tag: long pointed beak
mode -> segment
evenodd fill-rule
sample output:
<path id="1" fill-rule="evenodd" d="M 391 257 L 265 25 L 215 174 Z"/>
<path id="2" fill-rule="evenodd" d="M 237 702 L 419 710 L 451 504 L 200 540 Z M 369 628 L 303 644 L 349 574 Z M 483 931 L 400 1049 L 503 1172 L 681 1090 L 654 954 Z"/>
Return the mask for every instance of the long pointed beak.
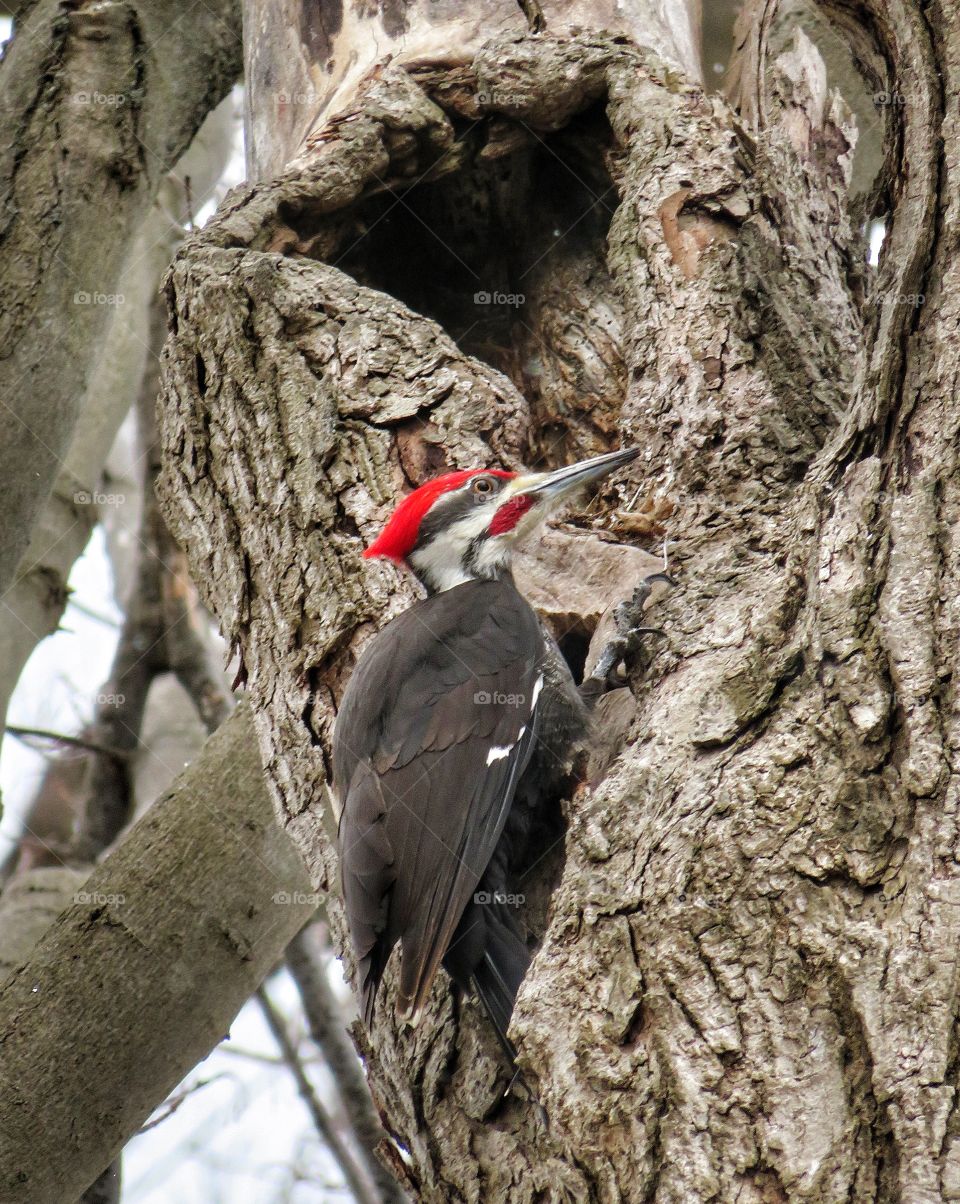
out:
<path id="1" fill-rule="evenodd" d="M 640 449 L 632 448 L 604 454 L 545 474 L 534 474 L 515 480 L 513 484 L 515 490 L 544 501 L 555 502 L 584 486 L 607 476 L 620 467 L 636 459 L 640 454 Z"/>

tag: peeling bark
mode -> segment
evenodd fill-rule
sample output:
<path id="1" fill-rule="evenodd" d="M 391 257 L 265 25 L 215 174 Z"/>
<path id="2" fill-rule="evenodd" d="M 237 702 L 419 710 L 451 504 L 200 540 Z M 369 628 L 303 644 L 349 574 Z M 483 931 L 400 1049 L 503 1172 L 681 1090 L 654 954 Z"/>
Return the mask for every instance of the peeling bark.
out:
<path id="1" fill-rule="evenodd" d="M 507 1072 L 479 1012 L 438 980 L 426 1018 L 414 1033 L 394 1028 L 391 976 L 362 1049 L 376 1096 L 399 1147 L 396 1171 L 422 1200 L 911 1201 L 960 1198 L 956 1106 L 957 947 L 956 635 L 960 572 L 956 515 L 956 114 L 942 111 L 960 59 L 949 14 L 903 2 L 866 5 L 872 39 L 905 103 L 894 106 L 886 183 L 895 207 L 882 265 L 871 273 L 849 198 L 856 128 L 809 38 L 798 34 L 769 69 L 764 106 L 743 119 L 627 39 L 596 32 L 496 35 L 461 64 L 387 64 L 358 84 L 349 109 L 313 126 L 297 156 L 275 177 L 235 194 L 202 237 L 190 241 L 167 278 L 172 331 L 165 355 L 163 502 L 208 602 L 242 658 L 274 803 L 329 898 L 331 930 L 345 950 L 326 779 L 335 705 L 364 637 L 412 596 L 392 568 L 362 565 L 358 553 L 404 487 L 443 467 L 566 455 L 588 437 L 575 405 L 551 412 L 561 446 L 543 447 L 544 403 L 518 356 L 526 314 L 504 316 L 509 347 L 472 343 L 457 324 L 469 279 L 421 255 L 406 259 L 397 235 L 421 217 L 467 264 L 518 262 L 496 231 L 543 227 L 564 199 L 523 184 L 538 162 L 530 141 L 612 183 L 612 210 L 532 293 L 544 362 L 569 365 L 569 347 L 595 349 L 603 423 L 588 438 L 642 446 L 632 493 L 666 493 L 678 502 L 669 530 L 680 588 L 657 613 L 667 635 L 634 671 L 623 736 L 564 805 L 566 837 L 530 874 L 527 924 L 541 943 L 512 1023 L 521 1063 L 550 1120 L 546 1130 L 523 1098 L 500 1099 Z M 504 223 L 457 201 L 493 195 L 483 163 L 500 164 Z M 584 303 L 568 288 L 575 331 L 566 344 L 561 301 L 548 298 L 580 263 Z M 587 634 L 610 596 L 575 601 Z M 599 536 L 581 529 L 569 589 Z M 608 496 L 593 514 L 617 531 Z"/>

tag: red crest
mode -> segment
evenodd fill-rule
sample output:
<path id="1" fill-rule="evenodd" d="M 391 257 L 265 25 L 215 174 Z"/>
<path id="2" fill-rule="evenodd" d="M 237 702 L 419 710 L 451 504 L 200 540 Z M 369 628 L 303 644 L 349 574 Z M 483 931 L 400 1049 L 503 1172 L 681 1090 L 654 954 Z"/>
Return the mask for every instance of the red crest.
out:
<path id="1" fill-rule="evenodd" d="M 403 562 L 415 545 L 422 520 L 441 495 L 456 489 L 475 476 L 488 475 L 511 480 L 516 474 L 508 471 L 491 469 L 476 469 L 448 473 L 428 481 L 405 497 L 399 504 L 378 538 L 363 553 L 364 558 L 387 557 L 399 563 Z"/>

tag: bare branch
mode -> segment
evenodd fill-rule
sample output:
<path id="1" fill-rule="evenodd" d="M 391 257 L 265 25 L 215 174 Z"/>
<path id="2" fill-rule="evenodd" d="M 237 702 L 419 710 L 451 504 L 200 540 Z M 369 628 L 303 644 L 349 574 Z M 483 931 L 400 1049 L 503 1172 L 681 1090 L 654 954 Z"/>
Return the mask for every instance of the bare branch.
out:
<path id="1" fill-rule="evenodd" d="M 171 1116 L 175 1114 L 186 1100 L 206 1086 L 229 1077 L 224 1074 L 218 1074 L 205 1079 L 198 1079 L 186 1085 L 168 1097 L 155 1116 L 140 1128 L 134 1136 L 140 1136 L 162 1124 Z"/>
<path id="2" fill-rule="evenodd" d="M 407 1198 L 395 1179 L 377 1156 L 377 1150 L 387 1142 L 387 1136 L 378 1118 L 358 1056 L 348 1037 L 343 1013 L 327 980 L 322 948 L 321 927 L 315 923 L 304 928 L 291 942 L 286 955 L 287 966 L 298 987 L 313 1039 L 322 1051 L 326 1064 L 335 1080 L 344 1109 L 365 1158 L 367 1169 L 378 1189 L 383 1204 L 398 1204 Z"/>
<path id="3" fill-rule="evenodd" d="M 318 1097 L 304 1070 L 283 1018 L 273 1004 L 265 987 L 261 986 L 256 993 L 261 1010 L 282 1054 L 285 1063 L 296 1081 L 298 1092 L 309 1110 L 319 1134 L 338 1164 L 357 1204 L 378 1204 L 378 1197 L 357 1167 L 352 1153 L 338 1132 L 334 1121 Z"/>
<path id="4" fill-rule="evenodd" d="M 184 150 L 201 121 L 239 74 L 239 6 L 230 0 L 212 0 L 200 6 L 151 0 L 63 6 L 56 0 L 40 0 L 27 11 L 4 58 L 0 75 L 0 100 L 9 132 L 0 158 L 2 234 L 5 261 L 19 265 L 17 272 L 6 274 L 0 296 L 5 316 L 0 386 L 8 411 L 7 435 L 0 450 L 0 591 L 10 587 L 40 510 L 69 447 L 87 378 L 106 326 L 126 255 L 166 171 Z M 57 338 L 36 338 L 39 328 L 59 331 Z M 177 30 L 178 21 L 190 12 L 189 32 Z M 111 226 L 104 225 L 103 213 L 111 213 Z"/>
<path id="5" fill-rule="evenodd" d="M 120 756 L 98 757 L 93 765 L 84 817 L 78 840 L 78 853 L 89 860 L 109 846 L 131 816 L 134 804 L 131 760 L 138 748 L 149 689 L 159 675 L 173 671 L 195 704 L 208 732 L 214 731 L 230 710 L 227 695 L 210 670 L 206 647 L 194 625 L 201 621 L 182 553 L 169 535 L 156 498 L 155 484 L 160 462 L 156 415 L 159 358 L 167 328 L 162 300 L 156 295 L 151 306 L 150 340 L 151 348 L 140 389 L 137 412 L 143 474 L 143 507 L 137 545 L 137 570 L 110 677 L 101 690 L 93 730 L 102 738 L 96 742 L 119 750 Z"/>
<path id="6" fill-rule="evenodd" d="M 27 961 L 0 990 L 0 1038 L 5 1052 L 0 1071 L 0 1196 L 9 1203 L 75 1199 L 96 1178 L 190 1069 L 220 1041 L 234 1017 L 314 909 L 309 879 L 289 839 L 276 828 L 247 710 L 241 706 L 207 742 L 199 756 L 85 881 L 75 901 L 41 937 Z"/>
<path id="7" fill-rule="evenodd" d="M 22 727 L 8 724 L 3 728 L 6 732 L 22 740 L 40 739 L 52 742 L 61 746 L 75 748 L 100 754 L 115 759 L 124 759 L 132 755 L 129 751 L 107 745 L 82 737 L 53 732 L 45 729 Z"/>

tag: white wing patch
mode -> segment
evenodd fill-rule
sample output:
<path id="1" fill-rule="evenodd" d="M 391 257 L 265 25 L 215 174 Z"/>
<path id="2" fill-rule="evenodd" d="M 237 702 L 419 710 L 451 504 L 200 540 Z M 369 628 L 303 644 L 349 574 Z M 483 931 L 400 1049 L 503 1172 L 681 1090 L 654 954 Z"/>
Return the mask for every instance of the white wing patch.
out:
<path id="1" fill-rule="evenodd" d="M 487 754 L 486 765 L 490 766 L 495 762 L 508 756 L 522 739 L 527 729 L 525 724 L 519 730 L 515 741 L 508 745 L 491 747 Z M 544 675 L 540 673 L 534 686 L 530 713 L 532 718 L 538 699 L 544 685 Z"/>
<path id="2" fill-rule="evenodd" d="M 489 766 L 499 759 L 503 759 L 510 754 L 522 738 L 526 730 L 525 724 L 519 731 L 516 739 L 513 743 L 503 746 L 493 746 L 487 754 L 486 765 Z"/>

